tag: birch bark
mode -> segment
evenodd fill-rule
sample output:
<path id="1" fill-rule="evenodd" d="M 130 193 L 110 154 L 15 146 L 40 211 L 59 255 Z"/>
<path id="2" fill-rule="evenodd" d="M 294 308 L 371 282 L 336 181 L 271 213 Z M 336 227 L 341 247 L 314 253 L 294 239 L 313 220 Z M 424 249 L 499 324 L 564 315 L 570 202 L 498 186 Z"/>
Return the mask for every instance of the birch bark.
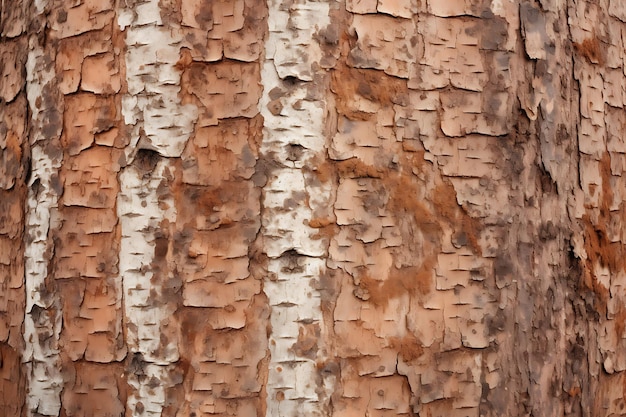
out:
<path id="1" fill-rule="evenodd" d="M 0 416 L 403 416 L 613 416 L 626 414 L 626 269 L 624 244 L 626 59 L 626 8 L 620 0 L 452 0 L 212 0 L 37 0 L 12 3 L 0 1 Z"/>

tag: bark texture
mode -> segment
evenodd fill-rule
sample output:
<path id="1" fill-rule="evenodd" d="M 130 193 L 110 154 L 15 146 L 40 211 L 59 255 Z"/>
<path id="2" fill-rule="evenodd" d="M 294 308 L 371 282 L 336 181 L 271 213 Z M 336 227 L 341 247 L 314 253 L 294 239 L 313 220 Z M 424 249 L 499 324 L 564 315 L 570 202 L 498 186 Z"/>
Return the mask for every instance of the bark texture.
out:
<path id="1" fill-rule="evenodd" d="M 0 416 L 127 416 L 485 416 L 626 416 L 626 190 L 626 4 L 621 0 L 39 0 L 16 2 L 0 1 Z"/>

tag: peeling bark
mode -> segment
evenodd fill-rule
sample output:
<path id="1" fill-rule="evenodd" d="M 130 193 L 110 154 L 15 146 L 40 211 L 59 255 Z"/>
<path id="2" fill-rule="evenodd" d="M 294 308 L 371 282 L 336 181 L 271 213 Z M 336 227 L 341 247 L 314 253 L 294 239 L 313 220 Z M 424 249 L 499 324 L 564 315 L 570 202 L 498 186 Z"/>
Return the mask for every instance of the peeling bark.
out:
<path id="1" fill-rule="evenodd" d="M 55 74 L 51 56 L 45 53 L 39 34 L 32 34 L 29 39 L 29 51 L 26 66 L 26 89 L 31 117 L 29 140 L 31 148 L 31 169 L 26 209 L 24 258 L 25 262 L 25 287 L 26 297 L 24 327 L 24 338 L 25 344 L 21 359 L 26 363 L 28 392 L 26 400 L 26 415 L 58 416 L 61 409 L 61 392 L 63 388 L 63 380 L 60 370 L 60 353 L 59 338 L 62 323 L 59 299 L 56 294 L 56 285 L 50 273 L 50 264 L 55 251 L 50 231 L 57 227 L 58 201 L 61 191 L 58 173 L 63 157 L 59 141 L 62 128 L 62 113 L 57 106 L 60 95 L 55 88 Z M 41 22 L 44 5 L 36 5 L 36 14 Z"/>
<path id="2" fill-rule="evenodd" d="M 626 331 L 624 239 L 624 105 L 626 7 L 619 0 L 583 1 L 357 0 L 325 1 L 257 0 L 35 1 L 0 4 L 0 416 L 379 416 L 626 415 Z"/>

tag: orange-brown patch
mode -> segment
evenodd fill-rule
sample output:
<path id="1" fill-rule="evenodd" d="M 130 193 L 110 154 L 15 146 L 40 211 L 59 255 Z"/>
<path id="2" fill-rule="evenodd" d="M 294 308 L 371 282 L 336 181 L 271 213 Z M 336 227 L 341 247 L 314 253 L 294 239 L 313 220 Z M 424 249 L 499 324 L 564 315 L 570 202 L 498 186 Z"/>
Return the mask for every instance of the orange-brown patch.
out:
<path id="1" fill-rule="evenodd" d="M 581 388 L 578 386 L 574 386 L 568 390 L 568 394 L 572 397 L 575 397 L 580 395 L 581 393 Z"/>
<path id="2" fill-rule="evenodd" d="M 179 70 L 179 71 L 183 71 L 190 67 L 190 66 L 193 61 L 191 53 L 189 49 L 184 47 L 180 49 L 180 58 L 176 64 L 175 63 L 175 68 Z"/>
<path id="3" fill-rule="evenodd" d="M 385 307 L 390 299 L 397 298 L 404 294 L 409 294 L 415 296 L 422 296 L 428 294 L 432 289 L 432 275 L 436 262 L 436 256 L 432 255 L 424 261 L 421 266 L 408 267 L 400 269 L 393 268 L 390 272 L 389 278 L 383 281 L 375 279 L 366 273 L 362 274 L 358 277 L 358 293 L 362 295 L 360 298 L 376 306 Z"/>
<path id="4" fill-rule="evenodd" d="M 446 219 L 453 228 L 460 226 L 460 231 L 464 233 L 469 245 L 476 254 L 482 256 L 482 250 L 478 242 L 478 237 L 480 233 L 480 224 L 478 220 L 470 216 L 458 203 L 456 197 L 456 193 L 452 184 L 445 182 L 437 186 L 434 191 L 433 204 L 436 212 Z"/>
<path id="5" fill-rule="evenodd" d="M 441 232 L 441 228 L 437 220 L 427 206 L 418 199 L 418 187 L 410 176 L 402 175 L 391 176 L 384 179 L 385 186 L 389 191 L 389 209 L 401 216 L 404 214 L 411 216 L 414 220 L 419 229 L 426 233 L 433 233 L 438 234 Z"/>
<path id="6" fill-rule="evenodd" d="M 584 214 L 582 218 L 584 229 L 584 234 L 585 248 L 590 262 L 589 266 L 592 271 L 597 260 L 601 266 L 609 268 L 613 273 L 623 269 L 624 263 L 622 255 L 622 248 L 620 243 L 613 243 L 608 240 L 606 225 L 606 220 L 602 216 L 595 225 L 593 224 L 588 214 Z"/>
<path id="7" fill-rule="evenodd" d="M 337 171 L 341 178 L 381 178 L 383 175 L 383 170 L 379 168 L 366 164 L 357 158 L 350 158 L 350 159 L 342 161 L 336 163 Z"/>
<path id="8" fill-rule="evenodd" d="M 611 169 L 611 158 L 609 152 L 605 152 L 600 161 L 600 173 L 602 180 L 602 197 L 601 208 L 603 216 L 608 216 L 610 211 L 614 196 L 610 181 L 612 176 Z"/>
<path id="9" fill-rule="evenodd" d="M 326 217 L 327 218 L 314 218 L 308 221 L 308 223 L 309 227 L 321 229 L 334 223 L 334 220 L 330 218 Z"/>
<path id="10" fill-rule="evenodd" d="M 622 301 L 618 305 L 617 310 L 614 317 L 616 335 L 618 339 L 622 339 L 624 336 L 626 328 L 626 306 L 625 308 Z"/>
<path id="11" fill-rule="evenodd" d="M 574 47 L 577 52 L 587 59 L 590 63 L 595 64 L 604 65 L 604 52 L 600 43 L 598 39 L 594 36 L 593 38 L 584 39 L 582 43 L 578 43 L 574 42 Z"/>
<path id="12" fill-rule="evenodd" d="M 330 224 L 329 225 L 318 228 L 318 232 L 310 237 L 315 240 L 326 239 L 324 238 L 329 239 L 336 235 L 339 227 L 334 222 Z"/>
<path id="13" fill-rule="evenodd" d="M 126 396 L 126 383 L 119 377 L 125 373 L 122 363 L 96 363 L 85 361 L 70 362 L 66 360 L 62 367 L 67 379 L 62 395 L 63 411 L 67 416 L 82 415 L 123 415 Z"/>
<path id="14" fill-rule="evenodd" d="M 407 334 L 402 338 L 394 337 L 390 338 L 390 344 L 391 348 L 397 351 L 401 359 L 405 362 L 409 362 L 414 360 L 418 358 L 423 354 L 424 350 L 422 345 L 413 334 Z"/>
<path id="15" fill-rule="evenodd" d="M 292 345 L 291 349 L 298 357 L 307 357 L 313 359 L 316 357 L 318 346 L 318 341 L 321 336 L 321 330 L 319 324 L 315 323 L 307 324 L 300 325 L 298 338 L 296 342 Z"/>
<path id="16" fill-rule="evenodd" d="M 590 220 L 589 215 L 585 214 L 582 219 L 584 227 L 584 239 L 587 258 L 582 278 L 584 286 L 592 291 L 596 294 L 595 307 L 598 312 L 602 314 L 606 314 L 607 301 L 610 297 L 609 290 L 597 280 L 594 274 L 595 266 L 597 262 L 602 266 L 608 267 L 612 271 L 614 271 L 618 262 L 623 262 L 619 259 L 616 259 L 616 255 L 621 255 L 620 245 L 616 243 L 612 243 L 607 239 L 605 226 L 602 224 L 594 226 Z"/>
<path id="17" fill-rule="evenodd" d="M 584 286 L 596 294 L 595 308 L 598 313 L 605 315 L 607 311 L 607 304 L 610 297 L 610 292 L 595 276 L 595 264 L 608 268 L 611 273 L 624 270 L 626 266 L 624 259 L 626 254 L 622 243 L 618 242 L 611 242 L 608 235 L 608 225 L 611 220 L 611 208 L 614 196 L 611 186 L 611 157 L 607 151 L 600 160 L 600 173 L 602 181 L 601 190 L 600 211 L 597 221 L 593 222 L 590 214 L 583 215 L 582 220 L 585 249 L 587 257 L 582 278 Z M 620 323 L 616 324 L 616 331 L 622 335 L 624 331 L 623 316 Z M 618 314 L 626 314 L 618 311 Z"/>
<path id="18" fill-rule="evenodd" d="M 19 139 L 18 135 L 13 131 L 11 130 L 7 132 L 6 139 L 6 149 L 10 151 L 14 154 L 14 158 L 19 161 L 22 156 L 22 150 Z"/>
<path id="19" fill-rule="evenodd" d="M 317 178 L 320 182 L 324 183 L 335 177 L 335 169 L 333 164 L 325 159 L 318 158 L 320 159 L 316 160 L 314 166 L 310 170 L 315 174 Z"/>
<path id="20" fill-rule="evenodd" d="M 585 214 L 582 218 L 585 249 L 587 254 L 586 269 L 583 279 L 587 288 L 593 289 L 600 297 L 606 301 L 609 298 L 608 291 L 603 285 L 596 283 L 593 273 L 596 263 L 608 268 L 613 273 L 623 270 L 625 266 L 623 245 L 618 242 L 610 242 L 608 235 L 607 226 L 610 221 L 611 212 L 610 210 L 614 197 L 610 182 L 611 176 L 611 160 L 610 155 L 607 151 L 602 157 L 600 161 L 600 172 L 602 180 L 602 192 L 598 220 L 594 223 L 589 214 Z M 605 302 L 603 302 L 603 307 L 606 307 Z"/>
<path id="21" fill-rule="evenodd" d="M 335 95 L 338 113 L 352 120 L 367 120 L 374 115 L 359 110 L 354 104 L 359 97 L 379 104 L 383 106 L 390 106 L 395 103 L 406 101 L 407 84 L 405 80 L 385 74 L 383 71 L 367 69 L 352 68 L 340 62 L 333 70 L 331 74 L 331 90 Z"/>

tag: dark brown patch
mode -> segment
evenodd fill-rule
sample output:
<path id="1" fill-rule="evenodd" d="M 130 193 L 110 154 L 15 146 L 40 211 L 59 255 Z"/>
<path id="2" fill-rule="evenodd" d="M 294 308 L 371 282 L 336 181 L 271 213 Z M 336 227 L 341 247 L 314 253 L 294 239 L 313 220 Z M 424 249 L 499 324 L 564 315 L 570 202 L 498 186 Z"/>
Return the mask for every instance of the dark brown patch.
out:
<path id="1" fill-rule="evenodd" d="M 154 256 L 156 261 L 162 260 L 167 255 L 169 243 L 167 236 L 162 233 L 157 233 L 157 236 L 155 238 L 155 251 Z"/>
<path id="2" fill-rule="evenodd" d="M 150 149 L 139 149 L 137 152 L 133 162 L 133 164 L 141 170 L 147 172 L 151 172 L 155 169 L 158 162 L 161 156 L 159 155 L 157 151 Z"/>

